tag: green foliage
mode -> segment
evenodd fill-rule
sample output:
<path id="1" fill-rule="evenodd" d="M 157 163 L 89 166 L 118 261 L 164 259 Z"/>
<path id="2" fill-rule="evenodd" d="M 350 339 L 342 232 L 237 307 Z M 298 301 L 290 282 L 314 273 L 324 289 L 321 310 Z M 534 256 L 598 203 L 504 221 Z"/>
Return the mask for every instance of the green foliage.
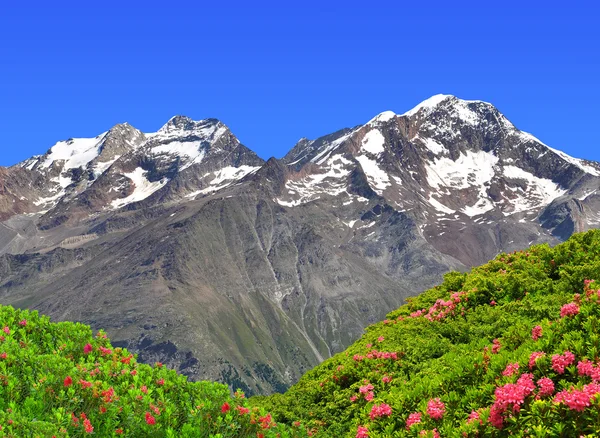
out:
<path id="1" fill-rule="evenodd" d="M 0 306 L 0 437 L 73 437 L 93 435 L 107 437 L 243 437 L 254 436 L 277 437 L 302 437 L 308 435 L 304 428 L 276 424 L 264 409 L 251 406 L 240 391 L 231 397 L 228 386 L 207 382 L 188 382 L 187 378 L 158 364 L 151 366 L 137 363 L 136 358 L 124 349 L 112 347 L 104 333 L 100 332 L 94 337 L 89 326 L 72 323 L 51 323 L 48 318 L 37 313 Z"/>
<path id="2" fill-rule="evenodd" d="M 526 251 L 498 255 L 495 259 L 467 274 L 453 273 L 445 275 L 443 283 L 408 301 L 405 305 L 387 315 L 386 320 L 369 327 L 363 337 L 346 350 L 316 367 L 285 393 L 250 399 L 253 403 L 271 411 L 278 420 L 289 424 L 299 421 L 315 429 L 317 436 L 381 437 L 454 436 L 500 437 L 507 436 L 550 437 L 600 436 L 600 387 L 593 386 L 600 383 L 600 231 L 596 230 L 574 236 L 554 249 L 547 245 L 535 246 Z M 553 356 L 571 352 L 575 358 L 561 373 L 553 362 Z M 436 397 L 444 404 L 445 411 L 439 420 L 428 410 L 428 402 Z M 554 387 L 552 394 L 544 394 L 538 381 L 543 378 L 549 379 Z M 421 421 L 407 428 L 409 414 L 421 414 Z M 391 415 L 379 415 L 376 408 L 383 404 L 391 407 Z M 518 393 L 517 402 L 505 404 L 506 392 Z M 582 372 L 577 367 L 590 362 L 594 374 Z M 578 311 L 561 315 L 561 308 L 568 303 Z M 529 366 L 532 352 L 544 352 L 543 356 Z M 541 326 L 541 337 L 532 336 L 532 328 Z M 516 363 L 519 369 L 512 375 L 507 365 Z M 577 396 L 584 402 L 579 409 L 573 399 Z M 535 387 L 528 389 L 527 380 Z"/>

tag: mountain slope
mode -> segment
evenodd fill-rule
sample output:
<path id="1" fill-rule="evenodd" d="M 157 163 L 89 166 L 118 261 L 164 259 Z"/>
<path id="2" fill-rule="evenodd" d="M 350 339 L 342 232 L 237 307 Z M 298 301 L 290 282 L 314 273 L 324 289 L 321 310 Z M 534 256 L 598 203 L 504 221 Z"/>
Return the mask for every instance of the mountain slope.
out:
<path id="1" fill-rule="evenodd" d="M 464 270 L 485 262 L 500 252 L 524 248 L 533 243 L 557 243 L 574 232 L 596 227 L 600 221 L 600 167 L 595 163 L 575 159 L 546 146 L 516 128 L 491 104 L 437 95 L 402 116 L 386 111 L 362 126 L 341 130 L 315 140 L 302 139 L 284 159 L 263 161 L 239 141 L 222 122 L 214 119 L 195 121 L 177 115 L 155 133 L 144 134 L 129 125 L 118 125 L 94 139 L 61 141 L 47 153 L 0 172 L 0 299 L 2 303 L 38 309 L 56 318 L 76 320 L 107 329 L 115 343 L 139 353 L 142 361 L 164 361 L 193 378 L 214 378 L 253 392 L 281 391 L 298 380 L 305 371 L 351 344 L 366 327 L 403 303 L 405 298 L 436 284 L 448 270 Z"/>
<path id="2" fill-rule="evenodd" d="M 286 393 L 253 400 L 272 410 L 280 422 L 298 421 L 318 429 L 316 436 L 380 437 L 389 436 L 497 437 L 512 436 L 590 436 L 597 432 L 600 395 L 600 364 L 598 360 L 598 324 L 600 320 L 600 287 L 594 279 L 600 278 L 600 230 L 574 235 L 565 243 L 552 248 L 542 245 L 509 254 L 500 254 L 496 259 L 465 274 L 455 272 L 446 275 L 442 284 L 420 295 L 387 316 L 385 320 L 367 328 L 366 334 L 349 348 L 309 372 Z"/>

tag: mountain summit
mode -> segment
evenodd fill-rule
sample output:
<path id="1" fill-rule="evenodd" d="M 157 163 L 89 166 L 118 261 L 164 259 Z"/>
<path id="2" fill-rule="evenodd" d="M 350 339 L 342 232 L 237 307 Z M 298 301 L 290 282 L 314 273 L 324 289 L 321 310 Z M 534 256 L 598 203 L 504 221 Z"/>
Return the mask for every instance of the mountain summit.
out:
<path id="1" fill-rule="evenodd" d="M 450 269 L 464 270 L 487 261 L 500 252 L 521 249 L 533 243 L 557 243 L 574 233 L 600 225 L 600 164 L 571 157 L 540 142 L 530 134 L 519 130 L 489 103 L 438 94 L 399 116 L 387 110 L 360 126 L 342 129 L 314 140 L 302 138 L 283 159 L 264 161 L 239 141 L 223 123 L 215 119 L 196 121 L 177 115 L 155 133 L 143 133 L 125 123 L 91 139 L 71 139 L 57 143 L 46 153 L 0 171 L 0 288 L 2 303 L 38 309 L 58 319 L 76 320 L 107 329 L 113 341 L 138 353 L 141 360 L 166 362 L 194 378 L 213 378 L 256 392 L 279 391 L 294 383 L 304 371 L 343 349 L 360 336 L 365 326 L 378 320 L 409 297 L 433 285 Z"/>

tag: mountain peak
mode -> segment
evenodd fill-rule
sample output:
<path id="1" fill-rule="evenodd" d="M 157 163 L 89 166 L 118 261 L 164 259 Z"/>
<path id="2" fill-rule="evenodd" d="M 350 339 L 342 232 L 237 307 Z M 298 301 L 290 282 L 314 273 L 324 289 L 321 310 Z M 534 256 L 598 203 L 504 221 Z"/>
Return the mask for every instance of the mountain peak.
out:
<path id="1" fill-rule="evenodd" d="M 381 113 L 376 116 L 370 120 L 367 124 L 371 124 L 378 123 L 386 122 L 396 117 L 396 114 L 392 111 L 387 110 Z"/>
<path id="2" fill-rule="evenodd" d="M 177 115 L 169 120 L 164 126 L 159 129 L 158 133 L 168 134 L 173 133 L 180 133 L 183 131 L 195 131 L 214 126 L 214 125 L 223 124 L 217 119 L 212 118 L 195 121 L 187 116 Z"/>

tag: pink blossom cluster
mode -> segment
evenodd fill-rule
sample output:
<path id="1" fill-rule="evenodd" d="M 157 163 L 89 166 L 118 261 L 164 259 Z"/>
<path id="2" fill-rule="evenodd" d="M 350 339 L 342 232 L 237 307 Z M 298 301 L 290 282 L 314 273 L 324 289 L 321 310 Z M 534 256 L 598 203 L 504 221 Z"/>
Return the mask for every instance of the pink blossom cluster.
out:
<path id="1" fill-rule="evenodd" d="M 493 342 L 492 350 L 492 354 L 498 354 L 501 348 L 501 344 L 499 340 L 498 339 L 494 339 Z"/>
<path id="2" fill-rule="evenodd" d="M 398 352 L 381 352 L 374 349 L 370 351 L 365 355 L 356 354 L 352 357 L 354 361 L 358 362 L 362 361 L 366 359 L 385 359 L 398 360 Z"/>
<path id="3" fill-rule="evenodd" d="M 514 412 L 518 412 L 526 397 L 530 395 L 534 391 L 535 387 L 532 374 L 522 374 L 515 384 L 506 384 L 495 389 L 495 401 L 490 410 L 490 421 L 496 428 L 501 428 L 503 424 L 503 414 L 510 408 Z"/>
<path id="4" fill-rule="evenodd" d="M 482 421 L 478 412 L 473 410 L 467 419 L 467 424 L 473 424 L 471 423 L 478 421 L 481 425 L 482 423 Z"/>
<path id="5" fill-rule="evenodd" d="M 600 367 L 593 364 L 593 363 L 586 359 L 586 360 L 578 362 L 577 368 L 579 376 L 587 376 L 591 378 L 595 382 L 600 382 Z"/>
<path id="6" fill-rule="evenodd" d="M 559 374 L 564 374 L 565 368 L 572 364 L 575 360 L 574 354 L 569 351 L 565 351 L 562 356 L 557 354 L 552 356 L 552 369 Z"/>
<path id="7" fill-rule="evenodd" d="M 579 306 L 575 303 L 570 303 L 562 306 L 560 313 L 560 317 L 563 318 L 567 316 L 573 316 L 578 314 L 580 310 Z"/>
<path id="8" fill-rule="evenodd" d="M 437 430 L 437 427 L 430 431 L 426 430 L 424 430 L 420 431 L 419 436 L 428 436 L 431 431 L 432 435 L 432 438 L 441 438 L 441 436 Z"/>
<path id="9" fill-rule="evenodd" d="M 357 432 L 356 434 L 356 438 L 368 438 L 369 436 L 367 427 L 363 426 L 358 426 Z"/>
<path id="10" fill-rule="evenodd" d="M 541 397 L 552 395 L 554 392 L 555 388 L 554 384 L 552 380 L 546 377 L 543 377 L 537 381 L 537 384 L 539 389 L 538 396 Z"/>
<path id="11" fill-rule="evenodd" d="M 392 410 L 390 406 L 387 404 L 383 403 L 378 405 L 377 404 L 373 405 L 370 414 L 369 413 L 371 420 L 373 420 L 378 418 L 390 416 L 392 414 Z"/>
<path id="12" fill-rule="evenodd" d="M 443 402 L 439 398 L 435 398 L 428 401 L 427 407 L 427 413 L 431 418 L 436 419 L 441 419 L 445 412 L 445 406 Z"/>
<path id="13" fill-rule="evenodd" d="M 414 424 L 420 423 L 422 421 L 420 412 L 410 413 L 406 422 L 406 429 L 408 430 Z"/>
<path id="14" fill-rule="evenodd" d="M 519 367 L 519 363 L 517 362 L 510 364 L 512 363 L 507 364 L 507 365 L 505 369 L 502 373 L 503 376 L 505 376 L 509 377 L 514 375 L 518 373 Z"/>
<path id="15" fill-rule="evenodd" d="M 592 383 L 584 386 L 583 390 L 579 390 L 572 387 L 571 389 L 562 391 L 556 394 L 553 402 L 566 404 L 571 409 L 580 412 L 582 411 L 591 404 L 591 400 L 600 392 L 600 384 Z"/>
<path id="16" fill-rule="evenodd" d="M 537 360 L 540 358 L 545 356 L 545 353 L 543 352 L 532 352 L 530 356 L 529 363 L 529 368 L 532 369 L 535 365 Z"/>
<path id="17" fill-rule="evenodd" d="M 535 341 L 542 337 L 542 327 L 538 325 L 532 328 L 532 339 Z"/>
<path id="18" fill-rule="evenodd" d="M 451 295 L 450 300 L 444 301 L 446 300 L 440 299 L 436 300 L 435 304 L 429 308 L 428 312 L 425 316 L 425 318 L 431 321 L 439 321 L 454 313 L 458 304 L 463 300 L 463 296 L 465 296 L 466 292 L 456 292 Z M 467 301 L 468 299 L 466 296 L 463 301 Z"/>
<path id="19" fill-rule="evenodd" d="M 371 383 L 359 387 L 359 393 L 364 395 L 365 400 L 369 401 L 373 400 L 374 396 L 374 390 L 373 392 L 374 387 Z M 356 399 L 355 397 L 354 400 L 351 397 L 351 401 L 355 401 Z"/>

